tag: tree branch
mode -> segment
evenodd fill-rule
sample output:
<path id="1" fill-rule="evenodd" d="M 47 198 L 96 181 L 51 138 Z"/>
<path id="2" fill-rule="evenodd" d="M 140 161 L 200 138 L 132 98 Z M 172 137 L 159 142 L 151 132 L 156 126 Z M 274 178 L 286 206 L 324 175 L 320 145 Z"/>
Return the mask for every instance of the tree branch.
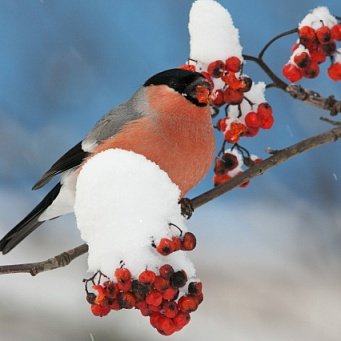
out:
<path id="1" fill-rule="evenodd" d="M 8 265 L 0 266 L 0 274 L 26 273 L 28 273 L 34 276 L 42 272 L 53 270 L 57 268 L 63 267 L 69 264 L 76 258 L 80 256 L 88 251 L 88 244 L 83 244 L 81 245 L 62 253 L 54 257 L 44 261 L 33 263 L 29 263 L 13 265 Z"/>
<path id="2" fill-rule="evenodd" d="M 341 138 L 341 127 L 339 126 L 324 133 L 308 138 L 282 150 L 276 150 L 276 153 L 270 157 L 233 178 L 229 181 L 206 192 L 192 199 L 193 208 L 197 208 L 233 189 L 253 178 L 262 174 L 269 169 L 295 156 L 317 147 L 321 145 L 333 142 Z M 88 251 L 88 247 L 85 243 L 75 248 L 62 253 L 45 261 L 33 263 L 0 266 L 0 274 L 25 273 L 29 273 L 33 276 L 43 272 L 66 266 L 73 260 Z"/>

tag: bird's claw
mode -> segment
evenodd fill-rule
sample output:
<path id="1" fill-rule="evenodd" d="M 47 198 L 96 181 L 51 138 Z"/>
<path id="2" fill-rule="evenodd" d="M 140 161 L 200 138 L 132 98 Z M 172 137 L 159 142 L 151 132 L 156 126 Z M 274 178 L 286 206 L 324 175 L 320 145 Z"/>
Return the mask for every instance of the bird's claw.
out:
<path id="1" fill-rule="evenodd" d="M 179 202 L 179 203 L 181 206 L 181 214 L 187 219 L 189 219 L 192 215 L 193 211 L 194 213 L 194 208 L 192 203 L 190 199 L 186 198 L 182 198 Z"/>

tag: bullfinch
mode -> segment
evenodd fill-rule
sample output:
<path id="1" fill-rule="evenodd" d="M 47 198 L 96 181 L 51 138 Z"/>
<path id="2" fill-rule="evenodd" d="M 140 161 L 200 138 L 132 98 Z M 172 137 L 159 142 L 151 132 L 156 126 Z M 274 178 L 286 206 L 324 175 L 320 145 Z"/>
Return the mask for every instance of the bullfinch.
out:
<path id="1" fill-rule="evenodd" d="M 34 191 L 44 186 L 55 176 L 61 174 L 60 180 L 34 209 L 10 231 L 6 234 L 0 242 L 0 250 L 3 254 L 7 253 L 38 227 L 46 221 L 68 213 L 73 212 L 77 177 L 84 163 L 96 154 L 111 148 L 119 148 L 141 154 L 158 165 L 181 190 L 181 198 L 205 176 L 209 169 L 214 157 L 214 136 L 209 103 L 210 83 L 199 73 L 181 69 L 171 69 L 159 73 L 148 79 L 129 100 L 118 106 L 102 117 L 84 139 L 60 157 L 33 187 Z"/>

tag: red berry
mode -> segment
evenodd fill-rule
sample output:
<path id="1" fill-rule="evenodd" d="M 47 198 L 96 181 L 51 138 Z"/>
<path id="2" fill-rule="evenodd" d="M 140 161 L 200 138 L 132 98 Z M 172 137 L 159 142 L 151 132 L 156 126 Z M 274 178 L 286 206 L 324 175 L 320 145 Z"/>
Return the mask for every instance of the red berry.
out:
<path id="1" fill-rule="evenodd" d="M 206 103 L 206 105 L 209 101 L 210 91 L 207 86 L 199 85 L 197 85 L 195 90 L 196 92 L 196 98 L 199 103 Z"/>
<path id="2" fill-rule="evenodd" d="M 184 296 L 180 298 L 178 302 L 178 307 L 182 312 L 186 312 L 189 313 L 195 311 L 198 307 L 198 302 L 195 296 Z"/>
<path id="3" fill-rule="evenodd" d="M 325 61 L 327 56 L 326 54 L 323 50 L 321 45 L 319 45 L 318 48 L 314 49 L 310 51 L 310 55 L 311 61 L 319 64 L 324 62 Z"/>
<path id="4" fill-rule="evenodd" d="M 164 300 L 174 300 L 178 297 L 179 291 L 179 289 L 171 287 L 167 289 L 166 289 L 162 294 Z"/>
<path id="5" fill-rule="evenodd" d="M 260 120 L 258 114 L 254 112 L 249 112 L 245 117 L 245 123 L 247 127 L 259 127 L 260 123 Z"/>
<path id="6" fill-rule="evenodd" d="M 226 174 L 226 170 L 225 163 L 224 161 L 220 159 L 216 159 L 215 163 L 214 172 L 217 175 L 224 175 Z"/>
<path id="7" fill-rule="evenodd" d="M 175 325 L 178 329 L 179 330 L 183 328 L 183 327 L 189 323 L 191 318 L 189 313 L 181 312 L 179 312 L 177 316 L 173 319 Z"/>
<path id="8" fill-rule="evenodd" d="M 239 90 L 243 92 L 243 93 L 247 92 L 251 89 L 252 85 L 252 79 L 248 77 L 244 76 L 243 76 L 239 79 L 242 81 L 242 85 Z"/>
<path id="9" fill-rule="evenodd" d="M 341 79 L 341 63 L 333 63 L 328 69 L 328 74 L 331 79 L 335 81 L 340 81 Z"/>
<path id="10" fill-rule="evenodd" d="M 239 71 L 240 71 L 241 67 L 241 61 L 238 57 L 234 56 L 227 58 L 225 64 L 225 69 L 228 71 L 234 72 L 235 73 Z"/>
<path id="11" fill-rule="evenodd" d="M 327 26 L 323 26 L 316 30 L 316 36 L 319 42 L 322 44 L 328 43 L 331 39 L 332 38 L 331 34 L 331 30 Z"/>
<path id="12" fill-rule="evenodd" d="M 234 169 L 238 166 L 239 162 L 238 159 L 235 154 L 229 153 L 224 153 L 221 158 L 221 159 L 224 163 L 225 169 L 229 171 Z"/>
<path id="13" fill-rule="evenodd" d="M 265 115 L 267 116 L 272 114 L 273 113 L 272 108 L 270 104 L 266 102 L 263 102 L 258 105 L 257 112 L 260 115 Z"/>
<path id="14" fill-rule="evenodd" d="M 230 180 L 232 178 L 228 175 L 227 174 L 223 175 L 215 175 L 213 181 L 214 179 L 214 186 L 217 186 L 222 184 Z"/>
<path id="15" fill-rule="evenodd" d="M 181 241 L 179 237 L 172 237 L 172 239 L 174 246 L 174 251 L 177 251 L 181 249 Z"/>
<path id="16" fill-rule="evenodd" d="M 162 238 L 160 241 L 158 246 L 157 247 L 157 251 L 162 255 L 166 256 L 172 253 L 175 249 L 174 244 L 172 240 L 166 238 Z"/>
<path id="17" fill-rule="evenodd" d="M 196 296 L 202 294 L 202 283 L 200 282 L 191 282 L 188 287 L 188 294 Z"/>
<path id="18" fill-rule="evenodd" d="M 96 299 L 96 295 L 93 293 L 87 293 L 86 298 L 87 302 L 91 304 L 94 304 Z"/>
<path id="19" fill-rule="evenodd" d="M 118 289 L 117 284 L 114 283 L 110 281 L 107 281 L 103 283 L 104 291 L 105 289 L 105 294 L 108 298 L 112 299 L 116 298 L 118 291 Z"/>
<path id="20" fill-rule="evenodd" d="M 152 312 L 160 312 L 161 310 L 161 305 L 157 306 L 152 305 L 148 305 L 148 309 Z"/>
<path id="21" fill-rule="evenodd" d="M 223 74 L 225 66 L 224 62 L 221 60 L 216 60 L 218 61 L 211 62 L 208 66 L 207 71 L 209 74 L 210 75 L 215 78 L 220 78 Z"/>
<path id="22" fill-rule="evenodd" d="M 162 308 L 164 312 L 164 315 L 169 318 L 173 318 L 177 315 L 178 311 L 177 303 L 173 301 L 169 302 L 167 301 L 163 303 Z"/>
<path id="23" fill-rule="evenodd" d="M 269 129 L 273 126 L 274 120 L 274 118 L 272 114 L 268 115 L 262 114 L 259 115 L 260 119 L 260 128 L 265 129 Z"/>
<path id="24" fill-rule="evenodd" d="M 139 276 L 139 282 L 143 284 L 152 284 L 154 281 L 156 277 L 155 273 L 154 272 L 149 270 L 144 270 L 146 271 L 141 272 Z"/>
<path id="25" fill-rule="evenodd" d="M 225 140 L 231 143 L 235 143 L 238 142 L 239 138 L 247 129 L 247 127 L 243 124 L 239 122 L 232 122 L 228 130 L 226 130 L 224 134 Z"/>
<path id="26" fill-rule="evenodd" d="M 117 284 L 117 288 L 122 291 L 125 292 L 126 292 L 130 291 L 132 287 L 132 282 L 130 281 L 126 281 L 128 282 L 118 282 Z"/>
<path id="27" fill-rule="evenodd" d="M 257 135 L 259 131 L 259 128 L 252 127 L 248 127 L 247 131 L 243 133 L 243 136 L 248 137 L 253 137 Z"/>
<path id="28" fill-rule="evenodd" d="M 130 280 L 131 278 L 131 274 L 129 270 L 125 268 L 117 268 L 115 271 L 115 276 L 119 282 L 125 282 Z"/>
<path id="29" fill-rule="evenodd" d="M 179 270 L 181 271 L 173 272 L 175 273 L 171 276 L 170 281 L 171 286 L 175 288 L 179 288 L 185 286 L 185 285 L 187 281 L 187 275 L 185 271 L 183 270 Z"/>
<path id="30" fill-rule="evenodd" d="M 186 64 L 179 67 L 179 69 L 181 69 L 194 72 L 195 70 L 196 72 L 196 66 L 194 65 Z"/>
<path id="31" fill-rule="evenodd" d="M 312 62 L 310 66 L 307 67 L 302 70 L 303 76 L 306 78 L 316 78 L 319 74 L 319 66 L 316 62 Z"/>
<path id="32" fill-rule="evenodd" d="M 157 320 L 157 330 L 163 335 L 171 335 L 176 331 L 176 327 L 172 319 L 162 316 Z"/>
<path id="33" fill-rule="evenodd" d="M 304 44 L 310 43 L 314 41 L 316 37 L 315 32 L 313 28 L 309 26 L 304 26 L 300 28 L 298 33 L 300 40 L 301 43 Z"/>
<path id="34" fill-rule="evenodd" d="M 335 41 L 340 41 L 341 39 L 341 24 L 337 24 L 332 27 L 331 32 L 332 39 L 337 40 Z"/>
<path id="35" fill-rule="evenodd" d="M 170 287 L 170 281 L 167 279 L 160 276 L 156 276 L 155 280 L 153 284 L 154 289 L 162 293 L 163 292 Z"/>
<path id="36" fill-rule="evenodd" d="M 225 131 L 227 126 L 226 119 L 227 118 L 221 118 L 223 119 L 219 119 L 217 123 L 217 126 L 218 130 L 223 132 Z"/>
<path id="37" fill-rule="evenodd" d="M 219 90 L 215 90 L 212 94 L 211 97 L 213 105 L 218 107 L 222 106 L 225 102 L 224 101 L 224 94 L 222 90 L 221 89 L 217 89 Z"/>
<path id="38" fill-rule="evenodd" d="M 336 51 L 336 43 L 334 42 L 330 42 L 326 44 L 323 44 L 321 47 L 321 48 L 324 53 L 328 56 L 332 56 Z"/>
<path id="39" fill-rule="evenodd" d="M 146 303 L 149 305 L 158 306 L 162 303 L 163 297 L 162 299 L 162 294 L 158 291 L 156 290 L 152 290 L 146 297 Z"/>
<path id="40" fill-rule="evenodd" d="M 150 324 L 155 328 L 157 327 L 158 321 L 160 317 L 162 317 L 161 313 L 155 312 L 151 314 L 150 317 Z"/>
<path id="41" fill-rule="evenodd" d="M 160 276 L 165 279 L 170 279 L 174 272 L 174 270 L 172 266 L 168 264 L 164 264 L 166 265 L 161 266 L 159 270 Z"/>
<path id="42" fill-rule="evenodd" d="M 283 75 L 293 83 L 299 81 L 302 77 L 302 71 L 296 66 L 290 63 L 289 63 L 285 65 L 282 70 Z"/>
<path id="43" fill-rule="evenodd" d="M 309 54 L 307 52 L 303 52 L 299 54 L 294 56 L 294 61 L 299 68 L 304 68 L 310 65 L 311 64 L 311 60 Z"/>
<path id="44" fill-rule="evenodd" d="M 135 306 L 136 300 L 134 294 L 130 292 L 120 292 L 117 298 L 117 300 L 120 306 L 125 309 L 131 309 Z"/>
<path id="45" fill-rule="evenodd" d="M 118 300 L 116 300 L 116 299 L 112 301 L 110 307 L 111 310 L 113 310 L 117 311 L 122 309 L 122 308 L 119 303 Z"/>
<path id="46" fill-rule="evenodd" d="M 190 232 L 186 232 L 181 242 L 181 250 L 188 251 L 190 251 L 194 249 L 196 245 L 196 238 L 194 234 Z"/>
<path id="47" fill-rule="evenodd" d="M 91 306 L 91 310 L 93 314 L 93 315 L 102 317 L 106 315 L 110 312 L 111 309 L 110 306 L 101 306 L 96 304 L 92 304 Z"/>
<path id="48" fill-rule="evenodd" d="M 243 99 L 243 93 L 240 91 L 231 89 L 229 86 L 224 92 L 224 101 L 228 104 L 236 105 L 241 103 Z"/>

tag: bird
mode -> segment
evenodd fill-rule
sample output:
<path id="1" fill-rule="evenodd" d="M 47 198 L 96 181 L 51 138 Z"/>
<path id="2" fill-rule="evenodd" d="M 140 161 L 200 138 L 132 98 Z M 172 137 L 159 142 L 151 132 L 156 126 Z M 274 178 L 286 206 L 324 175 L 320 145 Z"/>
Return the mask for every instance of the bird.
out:
<path id="1" fill-rule="evenodd" d="M 42 176 L 32 189 L 36 190 L 41 188 L 51 181 L 56 175 L 60 175 L 60 179 L 57 183 L 34 209 L 0 240 L 0 251 L 4 254 L 8 253 L 24 239 L 46 221 L 56 218 L 68 213 L 72 213 L 74 204 L 77 178 L 83 166 L 90 158 L 103 151 L 113 148 L 118 148 L 131 151 L 142 155 L 159 166 L 179 188 L 181 193 L 179 200 L 184 199 L 185 194 L 199 182 L 208 172 L 214 158 L 215 143 L 210 106 L 207 94 L 211 92 L 211 85 L 201 73 L 179 68 L 174 68 L 157 73 L 146 81 L 133 95 L 130 99 L 116 107 L 101 118 L 83 140 L 78 143 L 58 159 Z"/>

